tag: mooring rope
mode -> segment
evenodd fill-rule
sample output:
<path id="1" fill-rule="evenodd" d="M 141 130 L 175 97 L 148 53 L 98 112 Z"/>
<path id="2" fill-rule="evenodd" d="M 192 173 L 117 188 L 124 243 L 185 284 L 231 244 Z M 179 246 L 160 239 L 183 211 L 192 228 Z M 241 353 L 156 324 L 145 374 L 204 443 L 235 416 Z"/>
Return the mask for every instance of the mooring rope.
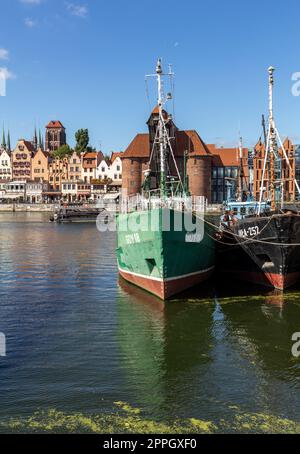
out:
<path id="1" fill-rule="evenodd" d="M 256 239 L 267 227 L 274 218 L 278 216 L 275 215 L 271 215 L 270 220 L 268 222 L 264 227 L 261 232 L 260 232 L 255 236 L 251 238 L 246 239 L 242 241 L 243 237 L 240 236 L 229 230 L 224 230 L 225 232 L 234 237 L 237 237 L 240 241 L 236 244 L 229 244 L 215 238 L 208 234 L 208 236 L 216 242 L 217 242 L 224 245 L 231 246 L 244 245 L 248 243 L 257 243 L 277 246 L 286 247 L 293 247 L 300 246 L 300 243 L 278 243 Z M 206 219 L 202 218 L 197 215 L 198 218 L 211 227 L 212 227 L 221 234 L 222 232 L 216 225 L 210 222 Z"/>

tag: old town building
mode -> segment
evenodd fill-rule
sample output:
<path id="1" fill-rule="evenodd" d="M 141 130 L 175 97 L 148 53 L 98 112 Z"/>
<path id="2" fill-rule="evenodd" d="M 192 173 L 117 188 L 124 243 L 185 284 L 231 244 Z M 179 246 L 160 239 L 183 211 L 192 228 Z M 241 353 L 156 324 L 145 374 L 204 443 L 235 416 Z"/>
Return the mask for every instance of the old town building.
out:
<path id="1" fill-rule="evenodd" d="M 166 123 L 171 141 L 172 149 L 182 181 L 184 178 L 184 170 L 186 162 L 186 172 L 189 182 L 189 186 L 190 190 L 193 195 L 204 195 L 210 202 L 211 198 L 210 184 L 211 178 L 211 171 L 213 156 L 209 149 L 195 130 L 180 131 L 173 122 L 166 112 L 163 113 L 168 122 Z M 133 140 L 122 156 L 122 189 L 123 195 L 133 195 L 140 192 L 143 184 L 144 173 L 149 167 L 149 162 L 155 138 L 158 121 L 158 108 L 155 108 L 147 122 L 149 133 L 138 134 Z M 171 173 L 175 175 L 175 168 L 174 163 L 170 157 L 168 164 Z M 152 160 L 151 167 L 151 171 L 155 173 L 158 163 Z"/>
<path id="2" fill-rule="evenodd" d="M 72 203 L 73 202 L 77 201 L 78 197 L 78 182 L 74 181 L 64 181 L 62 184 L 62 195 L 65 200 Z"/>
<path id="3" fill-rule="evenodd" d="M 6 186 L 9 181 L 7 180 L 0 179 L 0 200 L 5 200 L 6 190 Z"/>
<path id="4" fill-rule="evenodd" d="M 82 155 L 81 159 L 82 169 L 81 179 L 86 183 L 90 183 L 92 180 L 96 180 L 97 178 L 97 171 L 99 164 L 103 159 L 104 158 L 102 152 L 87 152 Z"/>
<path id="5" fill-rule="evenodd" d="M 26 182 L 24 181 L 14 181 L 6 183 L 5 188 L 5 198 L 6 200 L 17 201 L 24 201 L 26 198 Z"/>
<path id="6" fill-rule="evenodd" d="M 77 196 L 78 200 L 85 201 L 87 201 L 91 196 L 91 184 L 81 182 L 77 184 Z"/>
<path id="7" fill-rule="evenodd" d="M 3 149 L 0 153 L 0 179 L 8 179 L 8 180 L 12 178 L 12 169 L 11 156 L 10 152 L 5 149 Z"/>
<path id="8" fill-rule="evenodd" d="M 222 203 L 226 200 L 234 199 L 237 197 L 239 192 L 244 193 L 244 199 L 248 196 L 249 185 L 248 148 L 242 148 L 242 156 L 240 156 L 240 151 L 238 147 L 234 148 L 219 148 L 212 144 L 209 144 L 208 147 L 213 156 L 211 175 L 211 194 L 212 203 Z"/>
<path id="9" fill-rule="evenodd" d="M 91 187 L 91 199 L 92 199 L 96 202 L 103 199 L 103 197 L 108 191 L 108 185 L 103 182 L 104 183 L 98 182 L 92 182 Z"/>
<path id="10" fill-rule="evenodd" d="M 63 181 L 68 181 L 68 164 L 69 166 L 68 158 L 64 157 L 66 158 L 61 159 L 57 157 L 52 159 L 49 165 L 49 181 L 50 189 L 56 191 L 61 191 Z"/>
<path id="11" fill-rule="evenodd" d="M 43 195 L 48 189 L 48 183 L 41 181 L 30 181 L 26 183 L 25 194 L 26 194 L 26 198 L 25 200 L 29 203 L 33 204 L 38 203 L 42 203 L 43 201 Z"/>
<path id="12" fill-rule="evenodd" d="M 12 180 L 30 180 L 32 171 L 32 160 L 34 153 L 34 148 L 31 142 L 30 142 L 23 139 L 19 140 L 15 149 L 12 153 Z"/>
<path id="13" fill-rule="evenodd" d="M 69 157 L 68 164 L 68 176 L 70 181 L 72 182 L 76 182 L 81 180 L 82 176 L 81 157 L 74 151 L 72 155 Z"/>
<path id="14" fill-rule="evenodd" d="M 191 194 L 195 196 L 205 196 L 209 203 L 221 203 L 225 200 L 236 196 L 238 190 L 244 190 L 246 194 L 249 183 L 248 158 L 248 149 L 243 147 L 241 159 L 239 148 L 219 148 L 214 145 L 206 145 L 199 135 L 195 130 L 180 131 L 165 111 L 164 116 L 168 119 L 167 126 L 171 140 L 172 149 L 181 178 L 184 179 L 184 170 L 186 166 L 186 176 Z M 158 119 L 158 109 L 155 107 L 147 123 L 150 133 L 138 134 L 133 140 L 121 157 L 122 161 L 122 189 L 123 195 L 133 195 L 141 191 L 145 171 L 149 169 L 149 161 L 154 141 Z M 174 164 L 169 159 L 168 166 L 171 170 L 171 175 L 175 174 Z M 157 163 L 153 163 L 151 169 L 154 174 Z M 107 172 L 104 165 L 102 169 L 100 164 L 100 170 Z"/>
<path id="15" fill-rule="evenodd" d="M 50 154 L 40 148 L 38 148 L 32 159 L 32 170 L 31 179 L 35 181 L 39 181 L 41 180 L 49 182 L 49 165 L 51 161 Z"/>
<path id="16" fill-rule="evenodd" d="M 297 198 L 295 180 L 297 175 L 296 160 L 296 151 L 297 147 L 288 138 L 284 141 L 283 145 L 288 157 L 289 166 L 284 156 L 283 150 L 279 147 L 278 154 L 278 159 L 275 159 L 275 187 L 277 200 L 282 200 L 282 196 L 285 201 L 293 201 Z M 253 181 L 254 189 L 254 196 L 258 201 L 260 198 L 260 189 L 262 184 L 263 190 L 263 199 L 267 201 L 270 197 L 269 188 L 270 190 L 270 170 L 268 164 L 266 167 L 263 184 L 262 183 L 265 154 L 265 145 L 260 139 L 254 150 L 253 167 L 254 183 Z"/>
<path id="17" fill-rule="evenodd" d="M 113 152 L 110 159 L 104 159 L 100 162 L 98 166 L 96 175 L 97 179 L 103 181 L 110 180 L 115 183 L 122 183 L 122 160 L 123 152 Z"/>
<path id="18" fill-rule="evenodd" d="M 61 146 L 66 145 L 66 132 L 65 128 L 61 122 L 57 120 L 55 121 L 50 121 L 46 127 L 46 138 L 45 145 L 46 151 L 52 152 L 55 151 L 61 147 Z"/>

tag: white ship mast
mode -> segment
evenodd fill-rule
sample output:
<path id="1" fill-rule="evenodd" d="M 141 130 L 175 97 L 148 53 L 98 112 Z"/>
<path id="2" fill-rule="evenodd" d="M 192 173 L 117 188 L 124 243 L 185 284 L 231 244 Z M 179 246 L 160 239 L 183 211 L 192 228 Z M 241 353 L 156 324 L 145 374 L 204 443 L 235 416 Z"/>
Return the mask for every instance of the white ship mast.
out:
<path id="1" fill-rule="evenodd" d="M 265 176 L 269 157 L 269 177 L 271 200 L 271 207 L 274 211 L 276 207 L 275 186 L 275 160 L 280 158 L 276 156 L 277 152 L 277 139 L 284 155 L 284 158 L 293 176 L 293 179 L 298 192 L 300 195 L 300 188 L 298 182 L 293 174 L 293 170 L 290 163 L 288 156 L 281 139 L 275 123 L 273 107 L 273 96 L 274 78 L 274 74 L 275 68 L 271 67 L 268 68 L 269 78 L 269 124 L 265 154 L 261 185 L 260 190 L 259 208 L 258 212 L 259 216 L 261 214 L 261 210 L 263 198 Z"/>
<path id="2" fill-rule="evenodd" d="M 146 78 L 151 77 L 157 77 L 158 96 L 157 101 L 158 103 L 159 117 L 156 135 L 153 146 L 153 149 L 150 158 L 150 162 L 151 162 L 155 149 L 156 145 L 158 145 L 159 151 L 160 173 L 160 192 L 163 197 L 167 195 L 167 190 L 166 185 L 167 181 L 167 164 L 166 159 L 168 150 L 170 151 L 179 180 L 183 189 L 183 184 L 175 158 L 166 125 L 170 118 L 165 118 L 165 114 L 164 107 L 167 102 L 172 99 L 172 93 L 165 95 L 164 86 L 164 77 L 167 76 L 173 79 L 174 75 L 170 66 L 168 73 L 164 74 L 162 67 L 162 61 L 159 57 L 156 67 L 156 74 L 152 75 L 147 75 Z"/>
<path id="3" fill-rule="evenodd" d="M 158 136 L 160 151 L 160 188 L 163 196 L 165 192 L 166 176 L 166 156 L 167 142 L 165 132 L 163 113 L 164 99 L 164 91 L 162 75 L 163 73 L 162 68 L 161 59 L 158 59 L 156 70 L 158 86 L 158 101 L 159 115 L 158 132 Z"/>

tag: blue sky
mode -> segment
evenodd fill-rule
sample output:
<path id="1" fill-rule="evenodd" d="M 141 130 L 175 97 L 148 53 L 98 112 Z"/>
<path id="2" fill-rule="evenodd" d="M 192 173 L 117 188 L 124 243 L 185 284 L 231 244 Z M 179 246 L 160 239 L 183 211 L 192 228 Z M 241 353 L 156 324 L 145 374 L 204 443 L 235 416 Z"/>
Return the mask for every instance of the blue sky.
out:
<path id="1" fill-rule="evenodd" d="M 75 130 L 82 127 L 89 128 L 92 145 L 106 152 L 125 149 L 136 133 L 145 131 L 150 109 L 146 94 L 144 75 L 153 71 L 157 57 L 161 56 L 165 64 L 172 63 L 176 74 L 175 110 L 177 126 L 182 129 L 195 129 L 207 143 L 236 145 L 239 127 L 248 146 L 253 145 L 261 133 L 261 114 L 267 112 L 267 68 L 271 65 L 276 67 L 275 109 L 278 127 L 282 135 L 300 142 L 300 97 L 292 96 L 292 74 L 300 71 L 299 25 L 300 7 L 297 1 L 273 2 L 265 0 L 246 2 L 231 0 L 200 1 L 195 0 L 150 2 L 143 0 L 69 0 L 1 0 L 0 53 L 0 67 L 5 67 L 12 77 L 7 83 L 7 96 L 0 98 L 0 123 L 10 128 L 13 144 L 20 138 L 31 138 L 35 123 L 42 128 L 52 119 L 60 119 L 67 128 L 68 142 L 73 146 Z M 154 82 L 150 89 L 151 105 L 155 105 Z"/>

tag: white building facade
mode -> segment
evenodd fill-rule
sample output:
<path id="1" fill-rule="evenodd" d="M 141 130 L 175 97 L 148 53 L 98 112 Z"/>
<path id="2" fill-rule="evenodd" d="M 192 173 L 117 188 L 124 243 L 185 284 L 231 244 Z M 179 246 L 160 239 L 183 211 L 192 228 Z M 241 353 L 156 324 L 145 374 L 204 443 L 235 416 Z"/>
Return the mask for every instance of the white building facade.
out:
<path id="1" fill-rule="evenodd" d="M 72 181 L 64 181 L 62 184 L 62 194 L 63 198 L 67 200 L 69 202 L 74 202 L 77 200 L 78 196 L 78 182 Z"/>
<path id="2" fill-rule="evenodd" d="M 112 153 L 111 159 L 110 161 L 102 160 L 99 165 L 97 169 L 97 179 L 103 181 L 110 180 L 114 183 L 121 183 L 122 181 L 122 161 L 121 159 L 122 153 Z"/>
<path id="3" fill-rule="evenodd" d="M 10 180 L 12 177 L 12 172 L 11 157 L 7 150 L 0 150 L 0 180 Z"/>

